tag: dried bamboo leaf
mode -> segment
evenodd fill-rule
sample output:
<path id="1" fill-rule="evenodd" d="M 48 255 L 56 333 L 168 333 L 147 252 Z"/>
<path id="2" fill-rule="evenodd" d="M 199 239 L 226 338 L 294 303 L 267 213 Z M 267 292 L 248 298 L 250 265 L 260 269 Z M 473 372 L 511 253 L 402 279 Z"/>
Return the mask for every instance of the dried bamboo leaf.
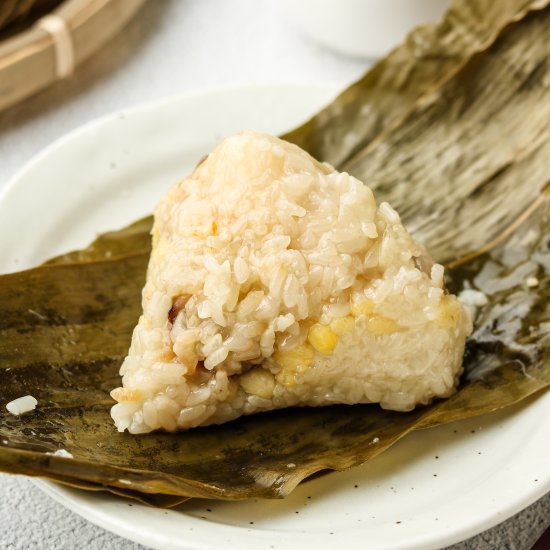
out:
<path id="1" fill-rule="evenodd" d="M 55 387 L 56 376 L 68 375 L 63 366 L 68 359 L 83 364 L 90 359 L 98 366 L 120 361 L 126 353 L 127 344 L 118 340 L 119 334 L 130 335 L 140 311 L 140 294 L 144 281 L 148 255 L 144 253 L 126 257 L 122 262 L 110 262 L 108 272 L 111 282 L 104 288 L 98 283 L 102 276 L 103 262 L 54 265 L 2 276 L 0 287 L 0 302 L 2 306 L 2 316 L 0 320 L 0 368 L 9 368 L 16 375 L 18 368 L 27 366 L 29 362 L 42 363 L 40 356 L 47 350 L 48 379 L 42 381 Z M 2 380 L 3 396 L 10 396 L 4 379 Z M 100 367 L 95 376 L 101 376 Z M 56 396 L 52 395 L 52 402 L 56 402 Z M 99 383 L 98 377 L 93 383 Z"/>
<path id="2" fill-rule="evenodd" d="M 124 354 L 138 306 L 147 254 L 137 255 L 104 262 L 50 266 L 0 278 L 3 301 L 24 283 L 31 289 L 24 300 L 32 310 L 72 329 L 72 334 L 85 334 L 87 325 L 101 325 L 108 336 L 101 349 L 110 349 L 112 355 L 96 353 L 96 357 L 83 357 L 79 349 L 71 345 L 60 354 L 53 350 L 46 369 L 43 346 L 34 344 L 33 332 L 42 330 L 41 319 L 34 314 L 14 328 L 25 330 L 27 347 L 15 354 L 12 345 L 0 347 L 2 386 L 6 400 L 17 397 L 23 392 L 33 394 L 39 402 L 36 412 L 16 418 L 3 411 L 0 416 L 0 470 L 42 476 L 126 491 L 220 498 L 279 497 L 289 493 L 299 482 L 318 470 L 348 468 L 376 456 L 412 429 L 472 416 L 518 401 L 550 384 L 548 303 L 550 256 L 550 201 L 546 198 L 530 218 L 499 247 L 460 266 L 452 272 L 453 283 L 458 289 L 466 279 L 487 292 L 491 301 L 479 317 L 465 363 L 467 375 L 462 389 L 452 398 L 407 414 L 384 411 L 375 406 L 348 406 L 287 410 L 244 418 L 224 425 L 194 430 L 181 434 L 153 434 L 136 437 L 114 431 L 109 414 L 109 390 L 116 381 L 120 358 Z M 55 275 L 71 288 L 72 303 L 48 302 Z M 92 298 L 116 292 L 116 307 L 127 320 L 125 324 L 100 300 Z M 13 317 L 8 314 L 8 321 L 0 330 L 2 344 L 13 340 Z M 525 287 L 525 276 L 535 274 L 540 278 L 536 290 Z M 62 448 L 73 454 L 73 459 L 44 454 Z M 15 304 L 13 312 L 21 312 L 21 304 Z M 523 317 L 518 319 L 518 306 L 522 306 Z M 529 381 L 518 387 L 517 379 Z M 120 288 L 123 279 L 128 289 Z M 297 464 L 289 471 L 287 464 Z"/>
<path id="3" fill-rule="evenodd" d="M 543 10 L 530 12 L 521 22 L 510 25 L 485 52 L 473 56 L 460 71 L 435 91 L 425 96 L 398 126 L 390 130 L 343 167 L 369 184 L 379 198 L 389 201 L 400 213 L 406 226 L 438 261 L 449 260 L 479 248 L 495 237 L 539 195 L 549 178 L 547 160 L 550 156 L 550 103 L 547 98 L 550 91 L 550 41 L 543 39 L 550 27 L 550 7 Z"/>
<path id="4" fill-rule="evenodd" d="M 329 105 L 301 126 L 281 137 L 300 146 L 318 159 L 342 168 L 355 154 L 363 149 L 387 127 L 396 123 L 410 110 L 422 95 L 439 85 L 456 72 L 471 55 L 487 48 L 510 21 L 520 20 L 529 10 L 542 8 L 548 4 L 548 0 L 505 0 L 497 2 L 481 0 L 455 0 L 440 23 L 421 26 L 412 31 L 404 42 L 378 63 L 356 83 L 347 89 Z"/>
<path id="5" fill-rule="evenodd" d="M 461 193 L 457 204 L 471 216 L 459 246 L 454 246 L 453 209 L 444 209 L 440 219 L 446 240 L 420 226 L 440 257 L 453 257 L 472 250 L 479 242 L 479 219 L 494 210 L 489 233 L 498 234 L 505 221 L 520 220 L 501 243 L 477 256 L 469 256 L 451 271 L 451 286 L 457 292 L 467 280 L 488 294 L 489 304 L 480 312 L 465 360 L 466 377 L 456 396 L 406 414 L 384 411 L 375 406 L 329 407 L 314 409 L 292 409 L 244 418 L 221 426 L 198 429 L 181 434 L 152 434 L 136 437 L 114 431 L 110 417 L 108 392 L 116 383 L 118 366 L 125 352 L 138 311 L 148 253 L 146 248 L 147 221 L 143 221 L 129 241 L 116 234 L 98 241 L 87 251 L 58 258 L 59 263 L 0 277 L 0 385 L 6 402 L 27 393 L 39 399 L 36 411 L 16 418 L 0 410 L 0 470 L 48 477 L 94 489 L 100 486 L 112 491 L 168 495 L 218 498 L 283 497 L 301 481 L 320 469 L 346 469 L 376 456 L 411 430 L 487 412 L 515 402 L 550 385 L 548 305 L 550 260 L 549 201 L 538 178 L 535 190 L 517 186 L 514 202 L 500 197 L 509 191 L 509 180 L 498 175 L 489 182 L 485 209 L 476 202 L 476 192 Z M 548 28 L 548 10 L 530 15 L 511 27 L 484 54 L 475 57 L 443 85 L 441 95 L 458 107 L 473 78 L 482 78 L 480 70 L 493 70 L 501 59 L 538 60 L 538 69 L 531 71 L 527 88 L 541 91 L 548 85 L 543 43 L 532 39 L 540 29 Z M 391 178 L 402 160 L 398 147 L 410 146 L 419 137 L 426 146 L 431 127 L 443 131 L 439 120 L 425 116 L 433 108 L 443 116 L 437 94 L 433 94 L 353 164 L 356 171 L 367 171 L 381 192 L 392 194 Z M 543 147 L 547 140 L 545 129 L 534 123 L 532 132 L 525 124 L 514 146 L 526 146 L 527 155 L 518 155 L 515 148 L 504 147 L 509 160 L 506 171 L 517 177 L 544 169 L 532 141 Z M 515 100 L 502 101 L 498 116 L 508 124 L 524 114 L 526 105 L 544 108 L 540 93 L 528 92 L 529 100 L 523 101 L 524 84 Z M 440 183 L 454 180 L 435 178 L 415 179 L 414 192 L 432 204 L 437 201 Z M 420 219 L 428 207 L 419 200 L 410 207 L 404 203 L 407 219 Z M 437 148 L 427 148 L 423 160 L 436 170 L 442 160 Z M 468 135 L 483 158 L 485 134 Z M 497 71 L 503 81 L 517 84 L 516 73 Z M 48 454 L 62 448 L 73 454 L 73 460 Z M 539 285 L 533 290 L 525 285 L 526 276 L 537 276 Z M 115 239 L 115 259 L 104 260 Z M 447 175 L 459 178 L 459 165 Z M 520 216 L 536 199 L 529 216 Z M 474 115 L 472 127 L 479 131 L 480 123 Z M 475 183 L 486 180 L 487 167 Z M 412 186 L 405 188 L 410 200 Z"/>
<path id="6" fill-rule="evenodd" d="M 484 414 L 515 403 L 525 397 L 550 386 L 550 299 L 550 192 L 546 191 L 537 198 L 528 218 L 502 243 L 485 253 L 456 264 L 451 270 L 449 284 L 451 291 L 458 292 L 466 286 L 477 288 L 487 296 L 488 304 L 479 312 L 475 322 L 475 329 L 467 344 L 464 381 L 460 391 L 450 398 L 429 408 L 417 427 L 425 427 L 461 419 L 468 415 Z M 536 286 L 528 286 L 531 280 Z"/>
<path id="7" fill-rule="evenodd" d="M 75 489 L 79 489 L 94 492 L 100 492 L 107 493 L 121 497 L 147 505 L 162 508 L 172 508 L 186 502 L 190 498 L 171 495 L 157 494 L 149 494 L 129 489 L 124 489 L 117 487 L 113 487 L 60 476 L 48 476 L 48 481 L 54 481 L 62 485 Z"/>

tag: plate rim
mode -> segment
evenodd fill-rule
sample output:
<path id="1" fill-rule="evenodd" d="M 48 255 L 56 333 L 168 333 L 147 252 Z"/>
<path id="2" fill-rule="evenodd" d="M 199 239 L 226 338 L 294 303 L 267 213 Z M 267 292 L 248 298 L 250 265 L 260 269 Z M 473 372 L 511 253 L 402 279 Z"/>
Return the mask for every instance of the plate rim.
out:
<path id="1" fill-rule="evenodd" d="M 225 86 L 201 87 L 181 93 L 175 93 L 163 97 L 135 103 L 123 108 L 114 109 L 100 116 L 87 121 L 75 127 L 61 135 L 33 155 L 19 168 L 12 174 L 4 184 L 0 185 L 0 205 L 18 184 L 19 179 L 37 163 L 57 149 L 79 136 L 92 131 L 98 127 L 114 121 L 121 115 L 126 115 L 130 116 L 159 108 L 167 108 L 168 106 L 206 96 L 238 92 L 242 90 L 257 90 L 277 88 L 284 89 L 306 89 L 320 93 L 326 93 L 329 98 L 331 93 L 335 96 L 344 90 L 335 85 L 327 85 L 262 81 L 242 84 L 230 84 Z"/>
<path id="2" fill-rule="evenodd" d="M 79 126 L 58 138 L 27 161 L 7 182 L 0 190 L 0 210 L 6 197 L 18 191 L 25 174 L 43 159 L 72 141 L 113 122 L 123 113 L 129 115 L 139 115 L 158 108 L 168 108 L 179 103 L 208 95 L 216 95 L 254 89 L 276 88 L 324 91 L 328 95 L 337 91 L 335 87 L 300 84 L 268 83 L 251 84 L 209 88 L 136 104 L 126 108 L 113 111 Z M 60 485 L 41 478 L 31 479 L 43 491 L 69 509 L 78 513 L 86 520 L 137 543 L 150 545 L 153 541 L 133 537 L 130 529 L 114 521 L 109 523 L 89 513 L 90 503 L 81 503 L 75 506 L 75 501 L 68 489 Z M 474 521 L 469 523 L 467 528 L 457 529 L 448 537 L 431 541 L 432 546 L 424 546 L 436 548 L 443 544 L 453 544 L 480 533 L 508 519 L 546 494 L 549 490 L 542 483 L 535 491 L 531 490 L 529 493 L 509 504 L 504 513 L 490 521 Z M 198 549 L 207 548 L 195 542 L 189 548 Z M 88 513 L 82 513 L 83 508 L 87 509 Z"/>

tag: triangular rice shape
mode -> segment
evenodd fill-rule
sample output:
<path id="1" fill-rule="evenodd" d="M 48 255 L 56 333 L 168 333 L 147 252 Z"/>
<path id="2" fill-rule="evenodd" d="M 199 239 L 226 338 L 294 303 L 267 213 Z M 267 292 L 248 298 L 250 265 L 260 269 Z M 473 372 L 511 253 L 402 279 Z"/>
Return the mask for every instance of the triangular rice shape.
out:
<path id="1" fill-rule="evenodd" d="M 143 297 L 143 313 L 134 331 L 130 351 L 121 368 L 124 385 L 111 393 L 118 402 L 111 411 L 118 429 L 140 434 L 159 429 L 170 431 L 229 421 L 241 415 L 293 406 L 318 406 L 332 404 L 380 403 L 383 408 L 405 411 L 453 393 L 460 375 L 465 338 L 471 331 L 470 316 L 457 299 L 444 289 L 443 267 L 432 262 L 424 249 L 406 232 L 397 213 L 386 202 L 377 206 L 371 189 L 351 176 L 320 163 L 298 147 L 273 137 L 248 131 L 224 140 L 196 169 L 193 174 L 173 187 L 156 207 L 152 250 Z"/>

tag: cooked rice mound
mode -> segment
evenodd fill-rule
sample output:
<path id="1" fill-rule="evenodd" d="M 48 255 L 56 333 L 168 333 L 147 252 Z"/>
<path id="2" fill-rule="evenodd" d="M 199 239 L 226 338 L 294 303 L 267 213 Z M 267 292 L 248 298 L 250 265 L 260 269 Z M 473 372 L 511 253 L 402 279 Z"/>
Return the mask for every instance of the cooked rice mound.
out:
<path id="1" fill-rule="evenodd" d="M 118 430 L 137 434 L 159 429 L 171 431 L 225 422 L 246 414 L 292 406 L 317 406 L 334 404 L 378 403 L 384 408 L 403 412 L 454 392 L 461 370 L 465 339 L 471 331 L 470 315 L 444 287 L 443 266 L 434 263 L 405 230 L 397 213 L 386 202 L 377 206 L 372 191 L 357 179 L 318 162 L 298 147 L 271 136 L 247 131 L 223 141 L 195 170 L 193 174 L 173 187 L 156 207 L 152 250 L 143 297 L 143 313 L 134 331 L 129 352 L 120 370 L 124 384 L 110 394 L 118 402 L 111 410 Z"/>

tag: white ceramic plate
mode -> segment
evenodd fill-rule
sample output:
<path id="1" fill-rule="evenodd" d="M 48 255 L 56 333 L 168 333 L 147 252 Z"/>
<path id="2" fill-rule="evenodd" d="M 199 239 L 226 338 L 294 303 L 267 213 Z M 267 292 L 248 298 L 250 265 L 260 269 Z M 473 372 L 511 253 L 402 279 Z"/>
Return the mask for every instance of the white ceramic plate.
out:
<path id="1" fill-rule="evenodd" d="M 338 547 L 352 549 L 427 549 L 441 547 L 462 540 L 499 523 L 550 491 L 550 437 L 550 392 L 506 411 L 409 435 L 378 458 L 361 467 L 303 483 L 287 500 L 275 501 L 228 502 L 195 500 L 169 511 L 144 507 L 112 496 L 72 490 L 44 481 L 38 485 L 62 504 L 96 524 L 142 544 L 159 549 L 320 550 Z M 188 96 L 119 113 L 85 126 L 52 145 L 23 169 L 0 196 L 0 233 L 3 237 L 0 272 L 27 268 L 51 256 L 87 244 L 97 232 L 118 228 L 150 212 L 156 201 L 169 185 L 190 171 L 198 159 L 222 137 L 246 128 L 279 133 L 299 123 L 331 97 L 332 90 L 304 87 L 259 86 Z"/>

